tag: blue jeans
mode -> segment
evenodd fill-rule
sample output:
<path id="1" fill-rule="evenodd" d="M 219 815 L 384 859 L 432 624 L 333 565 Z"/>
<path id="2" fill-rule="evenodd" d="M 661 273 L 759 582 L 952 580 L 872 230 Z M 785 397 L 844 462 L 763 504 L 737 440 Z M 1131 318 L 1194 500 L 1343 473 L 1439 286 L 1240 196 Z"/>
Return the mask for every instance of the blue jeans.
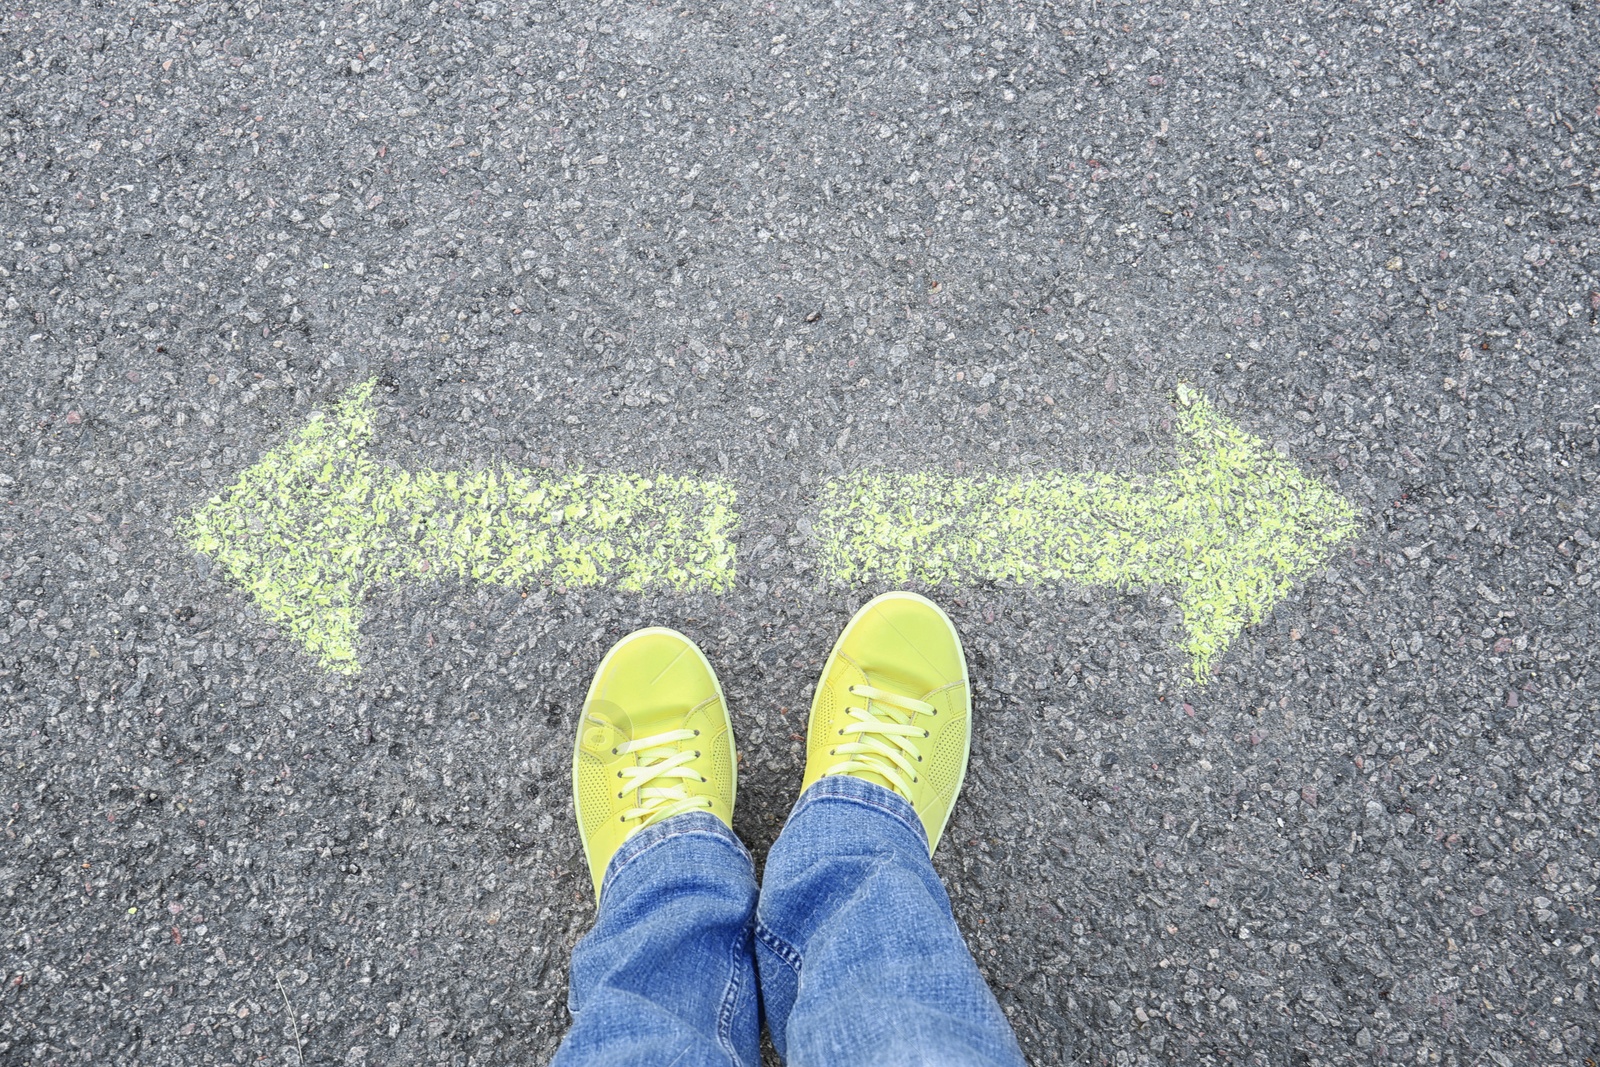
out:
<path id="1" fill-rule="evenodd" d="M 730 829 L 709 813 L 688 812 L 644 829 L 622 845 L 608 867 L 595 928 L 574 949 L 568 995 L 574 1022 L 554 1061 L 555 1067 L 638 1065 L 642 1067 L 758 1067 L 761 1008 L 777 1051 L 791 1067 L 1022 1065 L 1013 1032 L 967 950 L 928 854 L 925 832 L 909 803 L 888 790 L 852 777 L 823 778 L 803 795 L 770 853 L 759 898 L 750 855 Z"/>

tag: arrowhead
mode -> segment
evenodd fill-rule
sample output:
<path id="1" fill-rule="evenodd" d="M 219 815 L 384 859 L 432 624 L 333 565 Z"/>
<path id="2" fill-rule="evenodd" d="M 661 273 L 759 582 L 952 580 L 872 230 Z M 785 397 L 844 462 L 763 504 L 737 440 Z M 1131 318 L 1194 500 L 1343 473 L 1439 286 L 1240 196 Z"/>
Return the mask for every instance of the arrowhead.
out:
<path id="1" fill-rule="evenodd" d="M 1174 525 L 1184 531 L 1183 553 L 1175 560 L 1173 578 L 1181 588 L 1180 605 L 1188 632 L 1186 644 L 1196 678 L 1203 680 L 1217 656 L 1243 627 L 1257 623 L 1289 591 L 1294 581 L 1318 567 L 1332 550 L 1358 533 L 1358 511 L 1348 500 L 1299 469 L 1269 446 L 1214 410 L 1203 398 L 1179 387 L 1179 469 L 1170 474 Z"/>
<path id="2" fill-rule="evenodd" d="M 379 511 L 374 496 L 384 472 L 363 450 L 373 433 L 371 399 L 373 380 L 350 389 L 329 415 L 315 417 L 305 428 L 246 470 L 237 483 L 179 523 L 178 532 L 197 550 L 213 558 L 250 593 L 263 613 L 282 626 L 328 669 L 349 674 L 360 670 L 357 651 L 361 591 L 383 570 L 379 557 L 388 517 Z"/>

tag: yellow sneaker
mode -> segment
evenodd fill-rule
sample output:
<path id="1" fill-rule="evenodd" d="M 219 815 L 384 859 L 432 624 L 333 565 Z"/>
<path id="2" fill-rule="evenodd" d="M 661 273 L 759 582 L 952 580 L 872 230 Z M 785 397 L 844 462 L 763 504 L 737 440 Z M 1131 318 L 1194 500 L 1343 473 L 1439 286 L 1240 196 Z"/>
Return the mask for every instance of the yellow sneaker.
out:
<path id="1" fill-rule="evenodd" d="M 574 805 L 582 841 L 598 900 L 608 863 L 622 843 L 642 828 L 686 811 L 708 810 L 730 826 L 736 791 L 736 767 L 730 718 L 717 677 L 701 650 L 685 636 L 667 628 L 649 628 L 632 633 L 613 646 L 599 665 L 586 697 L 575 744 L 573 774 Z"/>
<path id="2" fill-rule="evenodd" d="M 808 752 L 802 791 L 824 776 L 846 774 L 885 786 L 909 801 L 924 824 L 931 854 L 942 834 L 964 778 L 970 748 L 971 710 L 968 677 L 962 647 L 953 623 L 936 604 L 921 596 L 904 591 L 882 594 L 861 608 L 839 637 L 825 665 L 814 696 L 808 731 Z"/>

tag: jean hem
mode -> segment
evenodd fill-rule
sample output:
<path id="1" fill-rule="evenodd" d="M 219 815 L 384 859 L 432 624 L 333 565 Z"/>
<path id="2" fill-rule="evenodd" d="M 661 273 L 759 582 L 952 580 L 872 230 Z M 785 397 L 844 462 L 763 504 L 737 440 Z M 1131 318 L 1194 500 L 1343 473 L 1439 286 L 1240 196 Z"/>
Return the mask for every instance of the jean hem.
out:
<path id="1" fill-rule="evenodd" d="M 928 849 L 927 831 L 921 819 L 907 800 L 888 788 L 857 778 L 845 775 L 822 777 L 804 792 L 790 814 L 788 822 L 792 823 L 808 808 L 827 800 L 840 800 L 879 810 L 893 818 L 913 833 L 920 841 L 924 849 Z"/>
<path id="2" fill-rule="evenodd" d="M 625 869 L 646 853 L 675 838 L 686 836 L 698 836 L 712 838 L 729 846 L 753 874 L 754 866 L 748 849 L 728 825 L 710 812 L 694 811 L 677 815 L 645 828 L 627 839 L 613 856 L 602 879 L 601 902 L 605 897 L 606 893 Z"/>

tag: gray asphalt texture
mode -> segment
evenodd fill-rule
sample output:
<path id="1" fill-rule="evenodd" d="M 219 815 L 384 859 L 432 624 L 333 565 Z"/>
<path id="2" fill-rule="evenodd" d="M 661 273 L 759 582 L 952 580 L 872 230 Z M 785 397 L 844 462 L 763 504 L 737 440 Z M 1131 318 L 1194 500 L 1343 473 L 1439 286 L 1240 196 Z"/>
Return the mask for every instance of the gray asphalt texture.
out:
<path id="1" fill-rule="evenodd" d="M 703 645 L 729 692 L 743 764 L 736 829 L 763 855 L 796 796 L 811 683 L 836 632 L 875 588 L 832 587 L 817 573 L 808 517 L 824 480 L 861 469 L 1157 471 L 1173 462 L 1172 401 L 1183 382 L 1361 507 L 1363 535 L 1231 646 L 1209 685 L 1191 686 L 1172 591 L 982 586 L 939 588 L 972 657 L 979 727 L 965 793 L 937 858 L 959 922 L 1031 1060 L 1040 1064 L 1582 1064 L 1600 1058 L 1599 631 L 1600 7 L 1570 3 L 1019 4 L 39 2 L 0 19 L 0 1064 L 524 1064 L 548 1059 L 566 1028 L 567 957 L 594 914 L 570 808 L 569 743 L 588 676 L 611 641 L 641 624 L 678 626 Z M 353 384 L 377 376 L 378 454 L 399 466 L 509 464 L 726 474 L 741 493 L 740 580 L 726 597 L 455 585 L 384 587 L 368 602 L 359 679 L 324 674 L 172 527 Z"/>

